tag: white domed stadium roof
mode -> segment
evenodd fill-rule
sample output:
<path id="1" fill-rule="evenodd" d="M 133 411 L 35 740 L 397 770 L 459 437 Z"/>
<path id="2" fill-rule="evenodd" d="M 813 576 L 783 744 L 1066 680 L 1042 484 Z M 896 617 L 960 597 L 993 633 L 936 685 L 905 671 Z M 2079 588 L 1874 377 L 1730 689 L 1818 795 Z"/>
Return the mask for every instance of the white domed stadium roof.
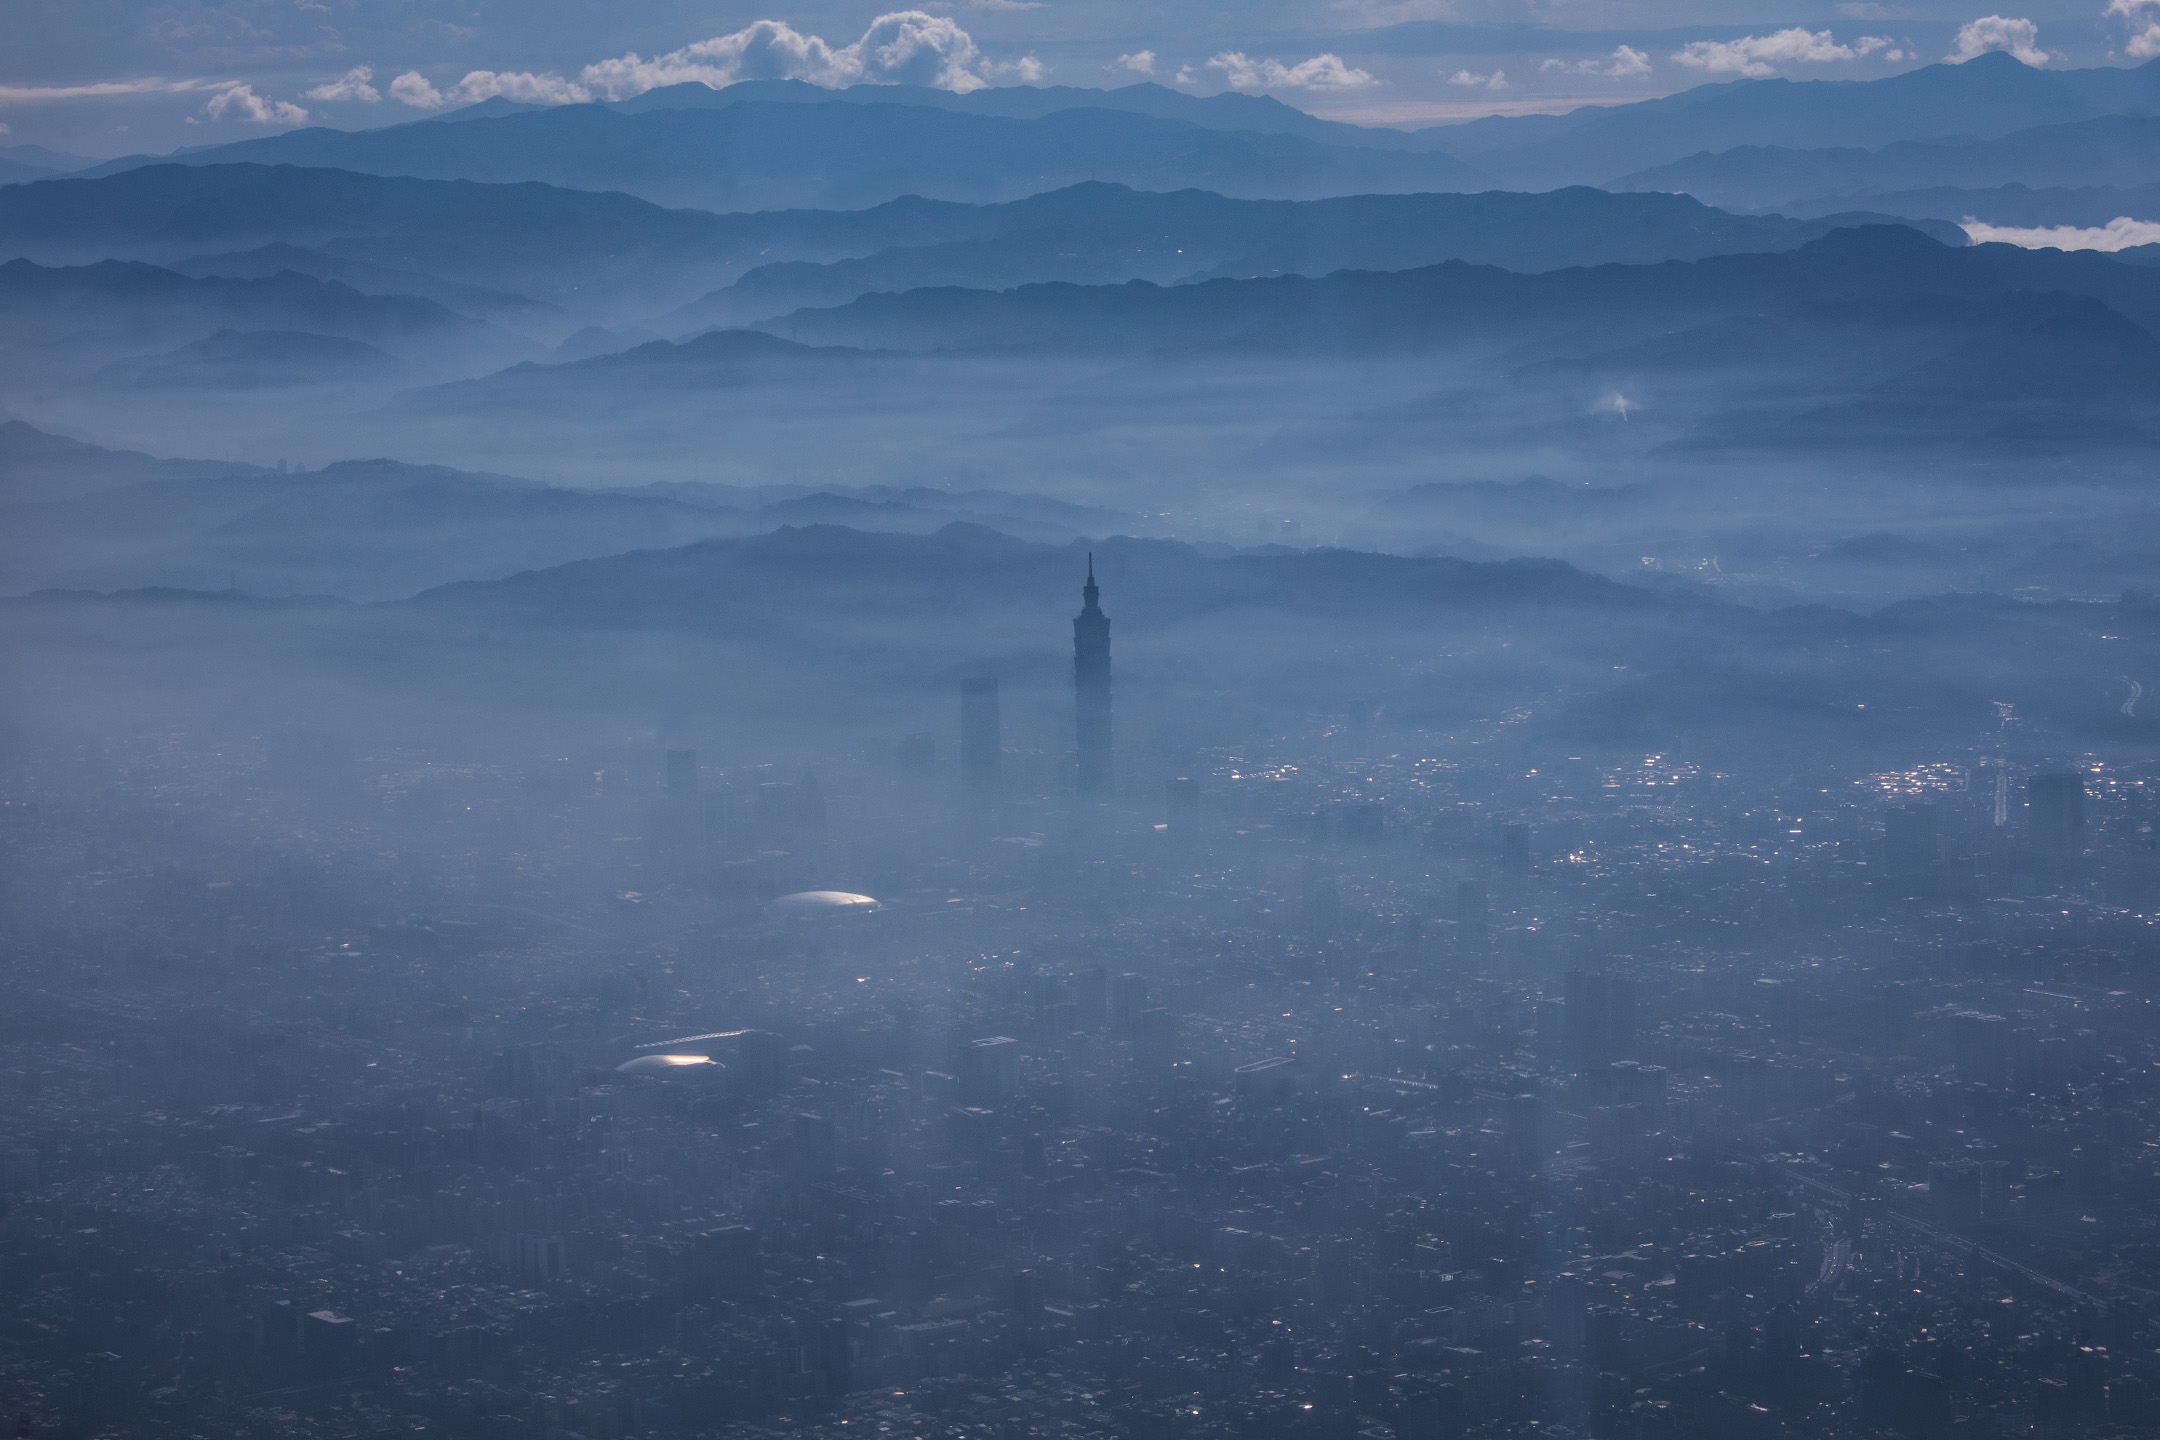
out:
<path id="1" fill-rule="evenodd" d="M 709 1056 L 686 1054 L 656 1054 L 637 1057 L 616 1067 L 617 1072 L 628 1075 L 663 1076 L 707 1069 L 714 1070 L 721 1068 Z"/>
<path id="2" fill-rule="evenodd" d="M 880 902 L 873 897 L 856 893 L 830 890 L 815 890 L 783 895 L 765 905 L 766 913 L 776 918 L 815 918 L 831 915 L 865 915 L 880 909 Z"/>

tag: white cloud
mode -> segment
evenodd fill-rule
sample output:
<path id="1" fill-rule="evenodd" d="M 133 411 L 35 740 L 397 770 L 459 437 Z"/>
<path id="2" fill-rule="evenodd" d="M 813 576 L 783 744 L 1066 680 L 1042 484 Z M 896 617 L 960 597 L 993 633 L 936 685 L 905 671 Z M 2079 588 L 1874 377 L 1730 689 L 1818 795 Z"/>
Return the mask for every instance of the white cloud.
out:
<path id="1" fill-rule="evenodd" d="M 1302 89 L 1319 92 L 1333 92 L 1371 87 L 1382 83 L 1368 72 L 1346 65 L 1338 56 L 1327 52 L 1289 66 L 1272 58 L 1255 59 L 1237 51 L 1222 51 L 1206 62 L 1206 66 L 1223 72 L 1227 85 L 1236 90 Z"/>
<path id="2" fill-rule="evenodd" d="M 1459 87 L 1498 90 L 1509 88 L 1504 71 L 1497 69 L 1489 75 L 1481 74 L 1462 68 L 1448 78 L 1448 83 Z"/>
<path id="3" fill-rule="evenodd" d="M 1120 55 L 1115 62 L 1115 67 L 1144 75 L 1153 75 L 1156 70 L 1157 58 L 1154 52 L 1150 50 L 1139 51 Z"/>
<path id="4" fill-rule="evenodd" d="M 305 98 L 319 102 L 359 102 L 371 104 L 381 101 L 381 92 L 371 84 L 372 68 L 358 65 L 336 80 L 322 84 L 303 92 Z"/>
<path id="5" fill-rule="evenodd" d="M 1756 77 L 1769 76 L 1781 64 L 1851 62 L 1892 45 L 1886 37 L 1865 36 L 1850 45 L 1836 42 L 1830 30 L 1811 32 L 1802 27 L 1792 27 L 1764 36 L 1749 36 L 1729 41 L 1692 41 L 1670 57 L 1677 63 L 1711 72 Z"/>
<path id="6" fill-rule="evenodd" d="M 2029 19 L 1990 15 L 1967 22 L 1958 31 L 1952 51 L 1944 57 L 1947 62 L 1961 64 L 1993 50 L 2007 52 L 2026 65 L 2038 67 L 2046 64 L 2051 56 L 2037 46 L 2037 24 Z"/>
<path id="7" fill-rule="evenodd" d="M 836 47 L 817 35 L 805 35 L 782 21 L 761 20 L 743 29 L 647 59 L 633 53 L 584 67 L 580 78 L 593 92 L 618 100 L 664 85 L 695 81 L 717 88 L 749 79 L 796 79 L 831 87 L 862 83 L 907 83 L 965 92 L 985 87 L 992 76 L 1009 72 L 1024 80 L 1041 77 L 1043 67 L 1031 55 L 1002 68 L 985 61 L 969 34 L 950 18 L 910 9 L 879 16 L 856 42 Z"/>
<path id="8" fill-rule="evenodd" d="M 402 103 L 415 108 L 427 110 L 440 109 L 449 102 L 438 90 L 417 71 L 408 71 L 394 78 L 389 87 L 391 95 Z"/>
<path id="9" fill-rule="evenodd" d="M 228 82 L 221 86 L 205 105 L 205 113 L 212 119 L 221 119 L 231 115 L 251 123 L 267 125 L 295 125 L 305 123 L 310 116 L 307 110 L 290 102 L 272 100 L 256 95 L 251 86 L 236 82 Z"/>
<path id="10" fill-rule="evenodd" d="M 2142 61 L 2160 57 L 2160 0 L 2111 0 L 2104 12 L 2108 16 L 2122 18 L 2135 29 L 2123 48 L 2129 55 Z"/>
<path id="11" fill-rule="evenodd" d="M 594 97 L 588 88 L 554 73 L 474 71 L 470 72 L 448 90 L 439 90 L 417 71 L 407 71 L 390 82 L 390 94 L 402 103 L 417 109 L 436 110 L 452 104 L 469 105 L 499 96 L 522 103 L 540 105 L 587 104 Z"/>
<path id="12" fill-rule="evenodd" d="M 88 82 L 71 85 L 43 86 L 0 85 L 0 104 L 26 104 L 94 98 L 109 98 L 135 95 L 184 93 L 220 89 L 232 82 L 203 79 L 184 79 L 142 78 L 133 80 Z"/>
<path id="13" fill-rule="evenodd" d="M 593 95 L 587 87 L 550 72 L 496 72 L 479 70 L 468 73 L 455 88 L 456 98 L 466 103 L 474 103 L 499 96 L 520 103 L 550 105 L 588 103 Z"/>
<path id="14" fill-rule="evenodd" d="M 760 20 L 741 30 L 647 58 L 634 52 L 585 66 L 575 80 L 553 73 L 473 71 L 447 90 L 439 90 L 416 70 L 398 76 L 388 87 L 393 97 L 414 108 L 431 110 L 500 96 L 530 104 L 565 104 L 626 99 L 663 86 L 695 82 L 717 89 L 749 79 L 794 79 L 834 88 L 858 83 L 915 84 L 961 92 L 977 90 L 1000 78 L 1033 85 L 1046 77 L 1049 69 L 1032 53 L 1006 63 L 985 59 L 967 32 L 950 18 L 910 9 L 878 16 L 859 39 L 840 47 L 777 20 Z M 997 8 L 1033 8 L 1015 3 Z"/>
<path id="15" fill-rule="evenodd" d="M 2067 250 L 2117 251 L 2131 247 L 2160 243 L 2160 222 L 2142 221 L 2125 216 L 2115 218 L 2102 227 L 2081 228 L 2069 226 L 2032 228 L 1996 226 L 1969 217 L 1959 223 L 1974 244 L 2000 242 L 2027 248 L 2053 248 Z"/>
<path id="16" fill-rule="evenodd" d="M 1571 62 L 1549 57 L 1541 62 L 1539 70 L 1547 72 L 1555 71 L 1608 78 L 1630 78 L 1649 74 L 1652 68 L 1647 54 L 1624 44 L 1617 47 L 1610 56 L 1592 58 Z"/>

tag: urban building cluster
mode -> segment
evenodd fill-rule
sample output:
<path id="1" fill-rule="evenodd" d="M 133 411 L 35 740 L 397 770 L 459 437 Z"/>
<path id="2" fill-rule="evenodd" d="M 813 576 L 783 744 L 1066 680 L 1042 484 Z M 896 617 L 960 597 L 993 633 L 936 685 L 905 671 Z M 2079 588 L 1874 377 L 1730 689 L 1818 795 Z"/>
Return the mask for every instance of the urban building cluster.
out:
<path id="1" fill-rule="evenodd" d="M 864 756 L 727 768 L 663 747 L 498 762 L 358 751 L 296 736 L 213 752 L 178 734 L 21 763 L 0 798 L 6 968 L 0 1035 L 0 1399 L 20 1436 L 751 1436 L 1484 1437 L 2063 1436 L 2153 1433 L 2160 1412 L 2160 1090 L 2153 1066 L 2160 773 L 2006 747 L 1877 773 L 1765 751 L 1753 759 L 1554 748 L 1504 719 L 1435 735 L 1353 712 L 1233 753 L 1113 754 L 1108 628 L 1091 575 L 1076 633 L 1076 749 L 1031 760 L 1006 748 L 994 678 L 957 686 L 951 733 L 887 737 Z"/>

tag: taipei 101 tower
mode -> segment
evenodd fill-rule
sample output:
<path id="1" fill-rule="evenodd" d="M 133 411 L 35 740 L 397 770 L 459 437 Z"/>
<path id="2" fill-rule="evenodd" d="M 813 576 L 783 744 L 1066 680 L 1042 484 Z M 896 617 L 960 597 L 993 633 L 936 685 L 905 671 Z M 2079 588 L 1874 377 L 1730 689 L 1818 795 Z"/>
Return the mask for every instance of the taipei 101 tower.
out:
<path id="1" fill-rule="evenodd" d="M 1090 553 L 1083 609 L 1074 620 L 1074 667 L 1076 694 L 1077 768 L 1077 796 L 1083 801 L 1108 801 L 1114 797 L 1110 647 L 1110 621 L 1102 611 Z"/>

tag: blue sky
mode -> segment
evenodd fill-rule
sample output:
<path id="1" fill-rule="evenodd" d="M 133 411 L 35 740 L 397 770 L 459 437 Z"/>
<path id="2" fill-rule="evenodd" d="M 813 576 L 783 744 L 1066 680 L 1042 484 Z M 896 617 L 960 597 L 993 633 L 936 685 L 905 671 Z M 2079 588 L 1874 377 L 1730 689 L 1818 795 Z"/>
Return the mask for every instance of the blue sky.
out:
<path id="1" fill-rule="evenodd" d="M 918 8 L 827 3 L 793 6 L 651 0 L 8 0 L 0 14 L 0 145 L 34 144 L 99 156 L 210 143 L 307 124 L 382 126 L 492 93 L 548 100 L 619 96 L 664 79 L 790 74 L 827 84 L 899 78 L 954 87 L 1038 82 L 1100 87 L 1147 78 L 1202 94 L 1238 87 L 1339 118 L 1401 124 L 1637 98 L 1742 77 L 1871 79 L 1976 49 L 2006 48 L 2048 65 L 2132 64 L 2160 50 L 2160 0 L 2084 0 L 1988 10 L 1971 4 L 1650 0 L 1250 0 L 1246 3 L 1149 3 L 1145 0 L 961 0 Z"/>

